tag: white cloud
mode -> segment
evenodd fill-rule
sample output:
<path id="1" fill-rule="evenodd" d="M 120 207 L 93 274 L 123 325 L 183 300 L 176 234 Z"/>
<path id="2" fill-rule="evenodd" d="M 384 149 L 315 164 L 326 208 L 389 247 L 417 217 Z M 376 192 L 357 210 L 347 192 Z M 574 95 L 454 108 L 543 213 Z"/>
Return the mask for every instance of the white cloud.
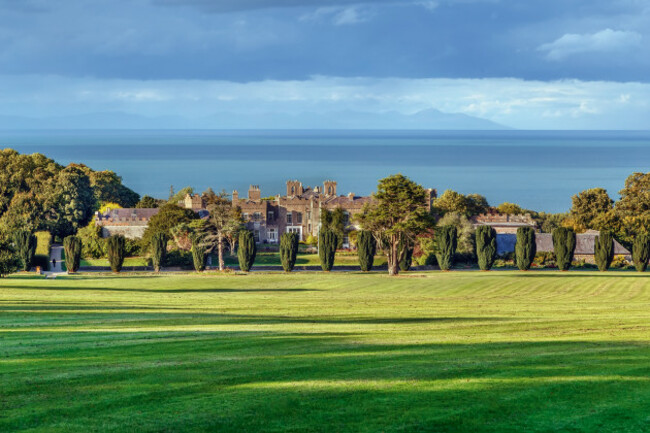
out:
<path id="1" fill-rule="evenodd" d="M 633 31 L 625 31 L 613 30 L 609 28 L 592 34 L 566 34 L 552 42 L 544 44 L 538 47 L 539 51 L 546 52 L 547 59 L 557 61 L 570 57 L 576 54 L 587 53 L 611 53 L 630 50 L 641 47 L 642 39 L 642 35 Z"/>
<path id="2" fill-rule="evenodd" d="M 395 111 L 406 114 L 432 108 L 447 112 L 469 114 L 521 129 L 647 129 L 650 113 L 650 83 L 565 80 L 548 82 L 523 80 L 514 78 L 458 79 L 351 78 L 318 76 L 305 80 L 238 82 L 210 80 L 139 80 L 81 79 L 42 75 L 24 76 L 1 75 L 0 80 L 0 114 L 22 115 L 31 117 L 113 111 L 121 111 L 147 116 L 178 115 L 193 119 L 220 113 L 343 113 L 347 111 L 378 113 Z"/>

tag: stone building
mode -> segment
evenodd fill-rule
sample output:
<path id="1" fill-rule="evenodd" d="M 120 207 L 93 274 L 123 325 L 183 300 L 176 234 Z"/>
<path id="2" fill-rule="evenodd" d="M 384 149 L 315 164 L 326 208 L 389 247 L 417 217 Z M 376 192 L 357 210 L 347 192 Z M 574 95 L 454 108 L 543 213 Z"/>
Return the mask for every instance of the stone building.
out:
<path id="1" fill-rule="evenodd" d="M 488 225 L 495 229 L 498 234 L 516 234 L 518 227 L 531 227 L 536 229 L 538 226 L 530 214 L 518 215 L 513 215 L 494 213 L 488 213 L 472 217 L 471 221 L 475 228 L 480 225 Z"/>
<path id="2" fill-rule="evenodd" d="M 95 225 L 102 228 L 102 236 L 107 237 L 120 234 L 130 239 L 138 239 L 142 237 L 148 225 L 150 219 L 159 212 L 159 208 L 121 208 L 119 209 L 108 209 L 102 214 L 98 212 L 95 215 Z"/>
<path id="3" fill-rule="evenodd" d="M 321 210 L 326 209 L 332 211 L 338 208 L 342 208 L 350 226 L 351 216 L 362 211 L 364 204 L 372 202 L 372 197 L 357 196 L 353 192 L 346 195 L 338 195 L 337 188 L 337 182 L 329 180 L 325 181 L 322 186 L 307 187 L 297 180 L 288 180 L 286 184 L 286 194 L 263 199 L 258 185 L 251 185 L 246 198 L 240 198 L 238 191 L 233 191 L 232 200 L 233 206 L 238 206 L 241 210 L 243 218 L 248 228 L 254 232 L 257 243 L 278 243 L 281 235 L 286 232 L 297 233 L 301 240 L 305 240 L 309 235 L 317 236 L 320 224 Z M 429 189 L 429 209 L 436 194 L 435 190 Z M 350 246 L 345 238 L 344 247 Z"/>

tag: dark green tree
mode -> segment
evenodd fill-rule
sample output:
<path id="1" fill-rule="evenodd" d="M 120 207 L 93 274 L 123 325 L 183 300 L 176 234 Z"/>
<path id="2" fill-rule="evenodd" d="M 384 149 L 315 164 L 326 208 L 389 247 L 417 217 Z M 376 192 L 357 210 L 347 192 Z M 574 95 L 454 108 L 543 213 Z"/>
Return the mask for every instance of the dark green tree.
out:
<path id="1" fill-rule="evenodd" d="M 371 232 L 367 231 L 359 231 L 357 238 L 357 250 L 361 271 L 367 272 L 372 269 L 376 252 L 376 242 Z"/>
<path id="2" fill-rule="evenodd" d="M 228 195 L 224 190 L 219 193 L 206 194 L 205 198 L 209 215 L 207 222 L 203 231 L 204 235 L 203 241 L 205 245 L 209 247 L 210 252 L 216 250 L 218 255 L 219 270 L 222 271 L 226 268 L 223 255 L 225 245 L 231 239 L 233 244 L 238 237 L 238 233 L 242 226 L 242 222 L 241 213 L 238 207 L 233 207 Z"/>
<path id="3" fill-rule="evenodd" d="M 175 204 L 167 204 L 159 208 L 158 213 L 151 218 L 140 242 L 144 251 L 152 245 L 152 239 L 153 235 L 160 232 L 165 233 L 170 240 L 173 236 L 172 229 L 181 224 L 188 224 L 193 220 L 198 219 L 198 215 L 190 209 L 183 208 Z"/>
<path id="4" fill-rule="evenodd" d="M 165 261 L 167 250 L 168 237 L 165 232 L 156 232 L 151 238 L 151 255 L 153 267 L 155 272 L 160 272 L 162 265 Z"/>
<path id="5" fill-rule="evenodd" d="M 645 272 L 649 262 L 650 258 L 650 235 L 643 233 L 644 234 L 639 234 L 635 237 L 633 245 L 633 259 L 635 267 L 639 272 Z"/>
<path id="6" fill-rule="evenodd" d="M 160 204 L 158 200 L 148 195 L 144 195 L 136 205 L 136 208 L 158 208 Z"/>
<path id="7" fill-rule="evenodd" d="M 612 263 L 614 256 L 614 240 L 610 231 L 601 231 L 598 236 L 595 237 L 594 242 L 594 254 L 596 263 L 600 271 L 606 271 Z"/>
<path id="8" fill-rule="evenodd" d="M 85 226 L 90 221 L 97 203 L 87 175 L 79 167 L 72 165 L 62 170 L 45 204 L 49 209 L 47 213 L 48 225 L 52 234 L 63 238 L 76 233 L 78 229 Z"/>
<path id="9" fill-rule="evenodd" d="M 244 229 L 239 232 L 239 237 L 238 241 L 239 245 L 237 253 L 240 269 L 244 272 L 249 272 L 253 265 L 255 260 L 257 251 L 254 233 L 249 230 Z"/>
<path id="10" fill-rule="evenodd" d="M 436 257 L 441 270 L 449 271 L 453 265 L 456 250 L 457 236 L 456 227 L 452 226 L 441 226 L 436 231 Z"/>
<path id="11" fill-rule="evenodd" d="M 322 270 L 326 272 L 331 271 L 334 263 L 335 255 L 338 244 L 338 236 L 334 231 L 327 229 L 319 231 L 319 254 Z"/>
<path id="12" fill-rule="evenodd" d="M 487 225 L 481 225 L 477 227 L 475 235 L 476 247 L 476 252 L 479 268 L 484 271 L 490 270 L 494 264 L 497 254 L 497 238 L 496 231 L 491 227 Z"/>
<path id="13" fill-rule="evenodd" d="M 21 263 L 20 259 L 10 243 L 0 239 L 0 279 L 19 270 Z"/>
<path id="14" fill-rule="evenodd" d="M 283 233 L 280 239 L 280 253 L 282 265 L 285 272 L 291 272 L 295 265 L 299 242 L 298 235 L 294 233 Z"/>
<path id="15" fill-rule="evenodd" d="M 199 236 L 195 234 L 190 234 L 191 245 L 191 249 L 194 267 L 197 272 L 203 272 L 206 268 L 207 255 L 205 246 L 203 244 Z"/>
<path id="16" fill-rule="evenodd" d="M 399 266 L 400 270 L 406 272 L 411 268 L 413 254 L 414 250 L 414 246 L 413 242 L 409 239 L 404 239 L 400 245 L 400 259 Z"/>
<path id="17" fill-rule="evenodd" d="M 536 253 L 536 239 L 535 230 L 531 227 L 519 227 L 517 230 L 515 252 L 515 256 L 516 264 L 520 270 L 525 271 L 530 269 L 534 260 Z"/>
<path id="18" fill-rule="evenodd" d="M 573 230 L 563 227 L 555 228 L 552 233 L 553 246 L 555 255 L 556 263 L 560 271 L 565 271 L 570 268 L 573 258 L 576 245 L 576 235 Z"/>
<path id="19" fill-rule="evenodd" d="M 65 262 L 68 273 L 75 273 L 79 270 L 82 251 L 83 246 L 81 238 L 74 236 L 69 236 L 64 239 L 63 245 L 65 252 Z"/>
<path id="20" fill-rule="evenodd" d="M 36 236 L 30 232 L 25 230 L 21 230 L 14 233 L 13 239 L 16 253 L 19 258 L 22 271 L 29 271 L 32 266 L 37 243 Z"/>
<path id="21" fill-rule="evenodd" d="M 115 273 L 119 273 L 122 269 L 125 257 L 125 237 L 121 235 L 113 235 L 106 240 L 106 244 L 107 256 L 111 269 Z"/>
<path id="22" fill-rule="evenodd" d="M 320 214 L 321 216 L 321 226 L 320 230 L 330 230 L 336 234 L 338 243 L 337 248 L 341 248 L 342 246 L 346 231 L 346 226 L 347 224 L 345 211 L 340 207 L 338 207 L 333 210 L 322 209 Z"/>

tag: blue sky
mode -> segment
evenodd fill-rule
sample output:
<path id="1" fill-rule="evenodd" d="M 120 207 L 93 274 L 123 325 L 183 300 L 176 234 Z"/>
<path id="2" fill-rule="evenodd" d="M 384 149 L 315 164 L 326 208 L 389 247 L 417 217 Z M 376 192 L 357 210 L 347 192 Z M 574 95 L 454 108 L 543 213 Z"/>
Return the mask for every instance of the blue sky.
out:
<path id="1" fill-rule="evenodd" d="M 204 117 L 220 113 L 327 113 L 334 117 L 348 111 L 375 113 L 394 111 L 409 115 L 428 108 L 480 117 L 517 129 L 650 129 L 650 0 L 390 0 L 367 2 L 343 0 L 0 0 L 0 115 L 42 117 L 104 112 L 121 112 L 146 116 Z"/>

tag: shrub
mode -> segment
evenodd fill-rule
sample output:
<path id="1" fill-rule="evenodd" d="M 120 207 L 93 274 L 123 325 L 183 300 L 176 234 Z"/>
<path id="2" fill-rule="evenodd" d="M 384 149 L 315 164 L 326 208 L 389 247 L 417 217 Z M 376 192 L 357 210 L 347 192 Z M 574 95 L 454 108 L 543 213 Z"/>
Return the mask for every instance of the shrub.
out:
<path id="1" fill-rule="evenodd" d="M 610 267 L 616 269 L 624 269 L 630 266 L 630 264 L 625 258 L 625 256 L 621 255 L 618 255 L 614 256 Z"/>
<path id="2" fill-rule="evenodd" d="M 477 227 L 475 235 L 476 243 L 476 252 L 478 263 L 480 269 L 486 271 L 491 269 L 496 259 L 497 250 L 496 235 L 496 231 L 491 227 L 486 225 L 482 225 Z"/>
<path id="3" fill-rule="evenodd" d="M 559 227 L 553 230 L 552 235 L 553 245 L 557 267 L 562 271 L 566 271 L 570 268 L 576 245 L 576 236 L 573 230 L 563 227 Z"/>
<path id="4" fill-rule="evenodd" d="M 34 259 L 35 252 L 37 244 L 37 239 L 30 231 L 22 230 L 14 233 L 13 239 L 15 248 L 15 252 L 20 261 L 20 269 L 24 271 L 28 271 L 31 269 Z"/>
<path id="5" fill-rule="evenodd" d="M 414 250 L 414 244 L 409 240 L 407 239 L 400 242 L 399 252 L 400 250 L 400 257 L 399 266 L 401 271 L 407 271 L 411 268 Z"/>
<path id="6" fill-rule="evenodd" d="M 125 254 L 125 240 L 124 236 L 120 235 L 113 235 L 106 239 L 106 247 L 107 257 L 112 271 L 118 274 L 121 270 L 124 262 Z"/>
<path id="7" fill-rule="evenodd" d="M 456 227 L 452 226 L 441 226 L 436 232 L 436 256 L 440 269 L 447 271 L 451 269 L 453 265 L 453 262 L 456 249 L 456 244 L 457 236 Z"/>
<path id="8" fill-rule="evenodd" d="M 40 232 L 36 232 L 35 235 L 37 239 L 37 245 L 35 253 L 33 260 L 33 267 L 39 267 L 43 270 L 48 270 L 50 265 L 50 261 L 49 261 L 52 238 L 51 234 L 45 230 Z"/>
<path id="9" fill-rule="evenodd" d="M 65 262 L 68 273 L 74 273 L 79 270 L 82 250 L 82 242 L 80 238 L 75 236 L 69 236 L 65 238 L 63 243 L 65 252 Z"/>
<path id="10" fill-rule="evenodd" d="M 245 272 L 249 272 L 253 265 L 256 257 L 257 252 L 254 233 L 249 230 L 243 229 L 239 235 L 239 239 L 238 258 L 240 269 Z"/>
<path id="11" fill-rule="evenodd" d="M 164 266 L 170 267 L 193 268 L 193 255 L 191 252 L 178 249 L 167 251 L 164 262 Z"/>
<path id="12" fill-rule="evenodd" d="M 286 272 L 291 272 L 295 265 L 299 242 L 298 235 L 294 233 L 284 233 L 280 239 L 280 255 L 283 268 Z"/>
<path id="13" fill-rule="evenodd" d="M 162 264 L 165 262 L 165 258 L 167 251 L 167 246 L 168 240 L 167 236 L 164 232 L 160 231 L 155 233 L 151 236 L 151 254 L 152 264 L 155 272 L 160 272 Z"/>
<path id="14" fill-rule="evenodd" d="M 607 231 L 601 231 L 599 235 L 594 238 L 594 253 L 595 261 L 600 271 L 606 271 L 610 266 L 614 257 L 614 241 L 611 232 Z"/>
<path id="15" fill-rule="evenodd" d="M 640 272 L 644 272 L 648 266 L 648 262 L 650 259 L 650 236 L 647 234 L 640 234 L 635 237 L 633 245 L 633 259 L 635 268 Z"/>
<path id="16" fill-rule="evenodd" d="M 19 270 L 21 265 L 21 260 L 11 245 L 7 242 L 0 241 L 0 278 L 4 278 L 6 276 Z"/>
<path id="17" fill-rule="evenodd" d="M 359 231 L 357 238 L 357 250 L 361 271 L 367 272 L 372 269 L 376 252 L 376 243 L 373 234 L 369 231 Z"/>
<path id="18" fill-rule="evenodd" d="M 531 227 L 521 227 L 517 229 L 515 252 L 515 260 L 518 268 L 523 271 L 530 269 L 535 259 L 536 253 L 536 239 L 535 230 Z"/>
<path id="19" fill-rule="evenodd" d="M 85 258 L 99 259 L 105 256 L 105 239 L 102 238 L 102 228 L 91 223 L 77 232 L 77 236 L 82 240 L 82 257 Z"/>
<path id="20" fill-rule="evenodd" d="M 339 242 L 339 238 L 333 230 L 327 229 L 319 231 L 319 254 L 322 270 L 328 272 L 332 269 L 334 262 L 336 250 Z"/>
<path id="21" fill-rule="evenodd" d="M 207 257 L 206 250 L 205 246 L 200 242 L 200 238 L 195 235 L 191 235 L 191 250 L 194 268 L 197 272 L 201 272 L 205 270 L 206 266 Z"/>

